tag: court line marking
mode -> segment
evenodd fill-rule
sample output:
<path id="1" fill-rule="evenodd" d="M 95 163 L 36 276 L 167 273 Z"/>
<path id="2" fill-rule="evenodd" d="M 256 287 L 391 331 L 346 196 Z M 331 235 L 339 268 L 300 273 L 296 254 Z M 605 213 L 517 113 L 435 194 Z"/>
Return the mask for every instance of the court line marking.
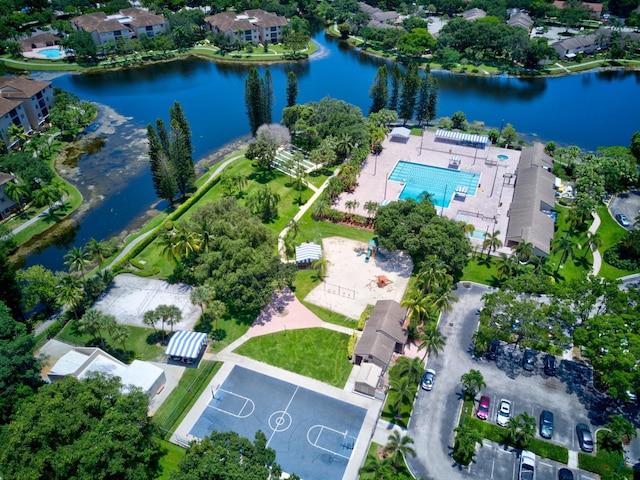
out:
<path id="1" fill-rule="evenodd" d="M 245 400 L 244 404 L 238 413 L 235 413 L 218 407 L 210 404 L 207 405 L 208 408 L 211 408 L 227 414 L 234 417 L 243 419 L 248 417 L 254 413 L 255 409 L 255 403 L 249 398 L 221 388 L 217 388 L 213 400 L 221 401 L 222 400 L 216 397 L 219 392 L 223 392 L 241 399 Z M 248 404 L 251 407 L 249 412 L 243 415 L 242 413 Z"/>
<path id="2" fill-rule="evenodd" d="M 287 410 L 290 406 L 295 396 L 300 388 L 300 386 L 296 386 L 296 388 L 291 397 L 284 410 L 283 410 L 278 411 L 284 414 L 288 414 Z M 272 429 L 272 432 L 266 444 L 266 447 L 269 447 L 270 442 L 278 431 Z M 293 422 L 293 418 L 291 422 L 292 424 Z M 270 425 L 269 428 L 271 428 Z"/>
<path id="3" fill-rule="evenodd" d="M 332 454 L 345 459 L 349 460 L 351 457 L 329 449 L 318 445 L 317 444 L 324 430 L 328 430 L 338 434 L 346 439 L 346 436 L 354 440 L 353 445 L 357 440 L 357 438 L 347 434 L 348 431 L 343 432 L 321 424 L 316 424 L 309 428 L 307 432 L 307 442 L 314 447 Z M 319 429 L 319 433 L 313 442 L 310 437 L 311 433 L 315 429 Z"/>

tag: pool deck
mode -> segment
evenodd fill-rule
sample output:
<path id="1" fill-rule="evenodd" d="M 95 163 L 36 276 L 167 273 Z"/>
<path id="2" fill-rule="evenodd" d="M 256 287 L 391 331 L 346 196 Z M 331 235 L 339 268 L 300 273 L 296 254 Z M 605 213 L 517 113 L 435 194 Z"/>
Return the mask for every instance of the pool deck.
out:
<path id="1" fill-rule="evenodd" d="M 425 131 L 423 137 L 411 135 L 407 142 L 394 140 L 388 137 L 384 140 L 382 153 L 378 156 L 370 155 L 363 166 L 359 179 L 359 184 L 353 193 L 342 193 L 337 202 L 336 208 L 347 213 L 345 202 L 353 199 L 360 203 L 353 213 L 368 216 L 364 206 L 367 201 L 383 202 L 397 200 L 404 185 L 387 179 L 398 161 L 402 160 L 449 169 L 451 157 L 459 157 L 459 169 L 481 174 L 476 196 L 457 197 L 453 198 L 448 208 L 437 207 L 438 213 L 453 219 L 462 220 L 475 226 L 476 232 L 487 232 L 500 231 L 503 244 L 508 224 L 507 214 L 513 197 L 514 176 L 520 157 L 520 151 L 501 148 L 492 146 L 482 149 L 435 141 L 435 132 Z M 482 245 L 482 239 L 471 238 L 472 245 Z M 509 160 L 498 160 L 496 155 L 507 155 Z"/>

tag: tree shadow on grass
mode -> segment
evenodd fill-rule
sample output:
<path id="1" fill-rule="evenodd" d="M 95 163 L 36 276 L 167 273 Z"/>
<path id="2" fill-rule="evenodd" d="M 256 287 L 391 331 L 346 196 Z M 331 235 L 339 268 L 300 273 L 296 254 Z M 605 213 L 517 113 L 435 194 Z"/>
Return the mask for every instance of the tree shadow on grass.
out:
<path id="1" fill-rule="evenodd" d="M 260 169 L 251 173 L 247 176 L 248 180 L 256 182 L 260 184 L 267 184 L 276 178 L 277 174 L 277 170 Z"/>

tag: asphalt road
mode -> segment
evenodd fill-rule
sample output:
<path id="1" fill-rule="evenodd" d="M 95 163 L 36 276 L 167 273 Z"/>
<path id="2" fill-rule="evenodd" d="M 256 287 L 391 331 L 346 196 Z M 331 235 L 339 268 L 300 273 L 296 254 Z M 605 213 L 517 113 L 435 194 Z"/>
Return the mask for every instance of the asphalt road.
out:
<path id="1" fill-rule="evenodd" d="M 481 393 L 490 396 L 491 402 L 488 422 L 495 423 L 498 405 L 501 398 L 511 400 L 513 416 L 526 411 L 538 421 L 541 411 L 545 409 L 554 412 L 554 432 L 552 440 L 574 452 L 579 450 L 575 429 L 578 422 L 590 425 L 593 432 L 607 421 L 610 414 L 622 412 L 619 406 L 593 388 L 591 370 L 580 363 L 564 360 L 559 363 L 556 377 L 549 377 L 543 373 L 542 354 L 538 354 L 534 372 L 525 372 L 522 367 L 522 350 L 510 345 L 503 345 L 496 362 L 472 357 L 472 337 L 477 328 L 482 295 L 491 291 L 488 287 L 462 282 L 453 293 L 459 300 L 450 312 L 443 315 L 440 322 L 440 330 L 447 338 L 445 349 L 439 356 L 431 356 L 427 366 L 436 370 L 438 376 L 431 392 L 419 390 L 407 434 L 413 438 L 416 457 L 407 459 L 407 464 L 416 477 L 435 480 L 446 479 L 450 480 L 476 478 L 483 479 L 507 479 L 516 478 L 518 451 L 485 441 L 468 468 L 456 464 L 451 455 L 454 437 L 453 431 L 460 413 L 462 395 L 461 376 L 472 368 L 480 370 L 487 385 Z M 560 466 L 549 460 L 538 458 L 537 467 L 544 476 L 539 478 L 553 478 Z M 586 480 L 593 479 L 594 475 L 571 468 L 577 478 Z M 638 442 L 634 441 L 631 447 L 631 461 L 634 462 Z"/>

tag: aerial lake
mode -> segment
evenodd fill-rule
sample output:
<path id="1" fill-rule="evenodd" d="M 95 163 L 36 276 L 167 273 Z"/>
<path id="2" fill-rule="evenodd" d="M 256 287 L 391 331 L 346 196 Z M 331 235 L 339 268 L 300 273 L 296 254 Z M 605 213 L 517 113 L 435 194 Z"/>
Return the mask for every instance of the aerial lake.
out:
<path id="1" fill-rule="evenodd" d="M 165 204 L 159 204 L 153 190 L 146 155 L 146 125 L 161 117 L 167 120 L 169 108 L 176 100 L 181 103 L 192 128 L 195 159 L 208 166 L 218 160 L 214 153 L 226 145 L 247 138 L 249 129 L 244 102 L 244 87 L 248 66 L 194 59 L 175 61 L 131 69 L 88 74 L 36 75 L 39 79 L 51 78 L 52 83 L 100 106 L 100 116 L 80 142 L 77 154 L 63 166 L 63 175 L 79 187 L 87 203 L 69 222 L 33 240 L 22 263 L 27 266 L 41 264 L 53 270 L 65 270 L 63 255 L 73 246 L 83 246 L 91 237 L 101 240 L 136 230 Z M 464 111 L 469 121 L 478 120 L 495 129 L 510 123 L 528 139 L 553 140 L 562 145 L 577 145 L 586 150 L 596 150 L 599 146 L 628 145 L 632 134 L 640 129 L 636 120 L 640 105 L 640 73 L 611 70 L 548 78 L 527 78 L 465 76 L 436 72 L 440 84 L 437 117 L 450 116 L 457 111 Z M 275 91 L 274 120 L 278 120 L 285 105 L 286 75 L 293 69 L 299 82 L 298 103 L 316 101 L 328 96 L 358 105 L 366 115 L 371 102 L 368 92 L 377 70 L 385 60 L 366 55 L 320 32 L 313 36 L 320 48 L 308 62 L 269 66 Z M 261 76 L 267 67 L 259 66 Z"/>

